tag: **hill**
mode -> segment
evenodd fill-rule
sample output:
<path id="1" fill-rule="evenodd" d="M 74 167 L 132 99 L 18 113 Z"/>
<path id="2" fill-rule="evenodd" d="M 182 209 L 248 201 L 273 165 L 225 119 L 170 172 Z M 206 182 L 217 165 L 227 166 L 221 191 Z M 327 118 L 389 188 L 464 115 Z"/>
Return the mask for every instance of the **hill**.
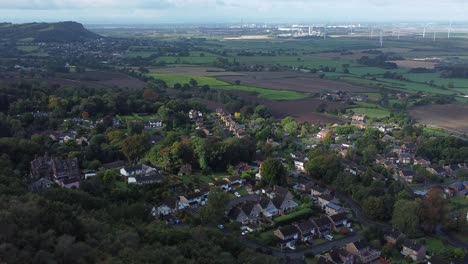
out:
<path id="1" fill-rule="evenodd" d="M 24 42 L 59 42 L 63 43 L 76 42 L 83 42 L 100 38 L 101 36 L 95 33 L 91 32 L 84 28 L 82 24 L 75 22 L 59 22 L 57 23 L 34 23 L 20 24 L 0 23 L 0 33 L 1 39 L 5 41 Z"/>

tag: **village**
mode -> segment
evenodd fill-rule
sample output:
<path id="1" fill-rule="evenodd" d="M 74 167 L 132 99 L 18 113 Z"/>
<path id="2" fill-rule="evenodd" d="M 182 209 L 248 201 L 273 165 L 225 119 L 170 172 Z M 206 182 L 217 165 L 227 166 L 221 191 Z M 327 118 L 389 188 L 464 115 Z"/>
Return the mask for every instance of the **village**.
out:
<path id="1" fill-rule="evenodd" d="M 199 176 L 189 163 L 181 164 L 176 176 L 149 163 L 130 163 L 120 160 L 96 166 L 96 170 L 80 170 L 77 158 L 63 159 L 46 154 L 31 161 L 31 179 L 30 190 L 36 192 L 49 188 L 56 184 L 64 188 L 79 189 L 82 182 L 112 171 L 116 181 L 128 186 L 159 185 L 170 186 L 175 179 L 192 182 L 189 188 L 184 187 L 182 192 L 174 192 L 159 203 L 152 205 L 150 211 L 156 221 L 163 221 L 171 225 L 186 225 L 183 215 L 197 215 L 209 202 L 210 192 L 214 190 L 225 192 L 229 198 L 224 208 L 223 220 L 217 226 L 220 231 L 238 232 L 239 236 L 262 248 L 270 248 L 278 252 L 306 252 L 319 245 L 329 245 L 328 249 L 318 254 L 318 263 L 390 263 L 378 248 L 372 247 L 362 234 L 365 225 L 356 218 L 357 213 L 362 215 L 362 208 L 348 202 L 349 196 L 323 180 L 311 178 L 308 164 L 311 156 L 306 153 L 328 141 L 327 147 L 339 159 L 346 177 L 359 177 L 370 176 L 373 181 L 384 182 L 390 180 L 402 183 L 410 189 L 414 187 L 415 197 L 426 197 L 432 189 L 440 189 L 446 200 L 456 196 L 465 199 L 468 195 L 468 181 L 456 180 L 459 173 L 467 170 L 467 165 L 463 163 L 445 165 L 433 164 L 425 157 L 417 155 L 418 143 L 399 140 L 392 136 L 393 132 L 402 129 L 395 123 L 370 122 L 365 115 L 354 114 L 348 123 L 319 127 L 315 135 L 305 135 L 307 143 L 295 139 L 296 151 L 282 150 L 282 143 L 269 138 L 264 142 L 282 166 L 286 167 L 283 184 L 266 184 L 262 171 L 264 155 L 260 149 L 256 149 L 256 160 L 238 163 L 230 169 L 228 176 L 205 177 L 203 181 L 193 179 Z M 91 140 L 85 131 L 90 131 L 103 122 L 116 129 L 123 129 L 127 126 L 138 126 L 152 133 L 148 144 L 153 145 L 163 140 L 164 121 L 151 117 L 148 121 L 126 120 L 114 116 L 92 122 L 81 118 L 63 120 L 63 130 L 50 132 L 44 135 L 57 144 L 71 144 L 75 146 L 86 146 Z M 199 131 L 206 137 L 213 137 L 214 130 L 219 129 L 226 138 L 232 137 L 243 139 L 252 135 L 240 113 L 229 114 L 220 108 L 211 113 L 191 109 L 187 114 L 195 132 Z M 386 169 L 385 175 L 369 171 L 369 167 L 357 164 L 350 155 L 356 144 L 352 136 L 340 134 L 340 128 L 357 133 L 371 130 L 379 135 L 378 141 L 386 147 L 384 152 L 376 153 L 371 164 Z M 426 247 L 415 240 L 407 239 L 405 234 L 388 225 L 383 228 L 385 243 L 400 248 L 401 256 L 408 257 L 417 262 L 430 261 L 431 257 L 426 254 Z M 431 178 L 431 184 L 425 184 Z"/>

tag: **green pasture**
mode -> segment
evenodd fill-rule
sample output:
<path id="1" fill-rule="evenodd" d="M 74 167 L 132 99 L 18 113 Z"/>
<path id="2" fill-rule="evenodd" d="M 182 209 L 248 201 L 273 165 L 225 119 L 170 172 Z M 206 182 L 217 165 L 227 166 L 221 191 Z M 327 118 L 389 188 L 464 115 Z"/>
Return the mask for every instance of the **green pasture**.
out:
<path id="1" fill-rule="evenodd" d="M 221 81 L 214 78 L 209 77 L 195 76 L 189 75 L 167 74 L 148 74 L 148 76 L 163 80 L 172 88 L 177 82 L 182 85 L 190 82 L 190 79 L 195 79 L 199 86 L 208 85 L 213 89 L 232 90 L 236 90 L 256 93 L 258 97 L 267 99 L 278 100 L 295 100 L 305 98 L 305 95 L 302 93 L 292 91 L 282 90 L 275 90 L 257 87 L 256 86 L 236 85 Z"/>
<path id="2" fill-rule="evenodd" d="M 29 53 L 34 52 L 39 50 L 39 47 L 37 46 L 17 46 L 17 49 L 24 52 L 28 52 Z"/>
<path id="3" fill-rule="evenodd" d="M 353 108 L 350 110 L 357 114 L 366 114 L 369 118 L 380 119 L 388 117 L 390 114 L 390 112 L 389 111 L 384 109 L 366 108 L 362 107 L 357 107 L 359 108 Z"/>

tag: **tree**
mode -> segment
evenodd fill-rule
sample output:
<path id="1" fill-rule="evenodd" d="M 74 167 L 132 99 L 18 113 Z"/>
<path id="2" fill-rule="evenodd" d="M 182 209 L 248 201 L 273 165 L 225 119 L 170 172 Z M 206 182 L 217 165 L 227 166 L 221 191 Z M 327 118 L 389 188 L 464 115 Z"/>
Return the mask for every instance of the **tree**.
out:
<path id="1" fill-rule="evenodd" d="M 282 165 L 281 161 L 273 158 L 267 158 L 261 165 L 261 169 L 260 173 L 262 178 L 262 182 L 265 184 L 272 186 L 277 184 L 281 184 L 285 183 L 286 179 L 286 170 L 284 166 Z"/>
<path id="2" fill-rule="evenodd" d="M 149 139 L 147 135 L 143 134 L 139 135 L 131 136 L 122 141 L 122 151 L 129 161 L 133 162 L 137 161 L 144 156 L 145 153 L 148 149 L 149 143 Z"/>
<path id="3" fill-rule="evenodd" d="M 391 221 L 393 226 L 397 229 L 401 231 L 409 236 L 413 236 L 417 235 L 420 231 L 420 223 L 418 215 L 418 212 L 420 208 L 420 204 L 416 201 L 406 200 L 400 200 L 395 203 L 394 208 L 392 219 Z"/>
<path id="4" fill-rule="evenodd" d="M 323 180 L 327 183 L 333 182 L 336 177 L 341 171 L 341 164 L 337 156 L 333 153 L 329 152 L 319 149 L 315 149 L 309 153 L 309 162 L 306 163 L 305 168 L 308 173 L 314 178 L 319 180 Z"/>
<path id="5" fill-rule="evenodd" d="M 193 87 L 199 86 L 198 85 L 198 84 L 197 80 L 196 80 L 192 78 L 189 80 L 189 84 Z"/>
<path id="6" fill-rule="evenodd" d="M 384 201 L 383 197 L 379 197 L 371 196 L 364 201 L 363 207 L 364 213 L 370 217 L 370 218 L 375 219 L 381 220 L 385 218 L 385 212 Z"/>
<path id="7" fill-rule="evenodd" d="M 284 131 L 290 135 L 296 135 L 299 127 L 299 124 L 291 117 L 287 117 L 280 121 Z"/>
<path id="8" fill-rule="evenodd" d="M 202 208 L 200 212 L 200 220 L 205 224 L 217 224 L 221 222 L 224 216 L 226 204 L 229 199 L 228 195 L 222 190 L 218 188 L 213 188 L 210 192 L 208 196 L 208 201 L 207 205 Z"/>
<path id="9" fill-rule="evenodd" d="M 141 134 L 144 128 L 144 125 L 142 121 L 136 120 L 129 120 L 128 119 L 127 124 L 128 133 L 131 135 Z"/>
<path id="10" fill-rule="evenodd" d="M 421 209 L 421 214 L 422 226 L 425 231 L 429 232 L 433 232 L 437 226 L 445 223 L 448 210 L 448 204 L 445 198 L 444 198 L 442 190 L 438 189 L 430 189 L 426 197 L 422 200 Z"/>

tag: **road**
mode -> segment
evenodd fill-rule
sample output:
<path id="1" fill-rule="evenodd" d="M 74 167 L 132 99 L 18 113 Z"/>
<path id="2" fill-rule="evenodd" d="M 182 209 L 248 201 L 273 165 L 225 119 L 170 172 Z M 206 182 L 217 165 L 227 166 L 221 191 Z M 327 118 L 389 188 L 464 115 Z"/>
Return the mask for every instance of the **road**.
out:
<path id="1" fill-rule="evenodd" d="M 251 240 L 244 236 L 241 237 L 241 240 L 244 244 L 253 249 L 261 248 L 266 252 L 271 250 L 273 256 L 275 256 L 288 258 L 294 260 L 302 260 L 305 253 L 312 253 L 315 255 L 331 250 L 334 246 L 341 247 L 352 242 L 359 240 L 359 237 L 357 233 L 354 233 L 353 235 L 340 239 L 328 242 L 322 244 L 309 246 L 304 248 L 299 248 L 293 251 L 288 249 L 282 251 L 277 249 L 273 249 L 263 245 Z"/>
<path id="2" fill-rule="evenodd" d="M 356 218 L 362 225 L 367 226 L 374 225 L 378 226 L 384 230 L 388 230 L 393 228 L 387 223 L 378 222 L 370 219 L 364 214 L 362 209 L 360 205 L 351 198 L 343 193 L 339 193 L 337 192 L 336 196 L 347 204 L 353 212 Z"/>
<path id="3" fill-rule="evenodd" d="M 443 231 L 443 230 L 439 224 L 436 229 L 436 234 L 444 239 L 448 241 L 453 245 L 457 247 L 462 248 L 466 250 L 468 250 L 468 245 L 465 243 L 447 233 Z"/>

